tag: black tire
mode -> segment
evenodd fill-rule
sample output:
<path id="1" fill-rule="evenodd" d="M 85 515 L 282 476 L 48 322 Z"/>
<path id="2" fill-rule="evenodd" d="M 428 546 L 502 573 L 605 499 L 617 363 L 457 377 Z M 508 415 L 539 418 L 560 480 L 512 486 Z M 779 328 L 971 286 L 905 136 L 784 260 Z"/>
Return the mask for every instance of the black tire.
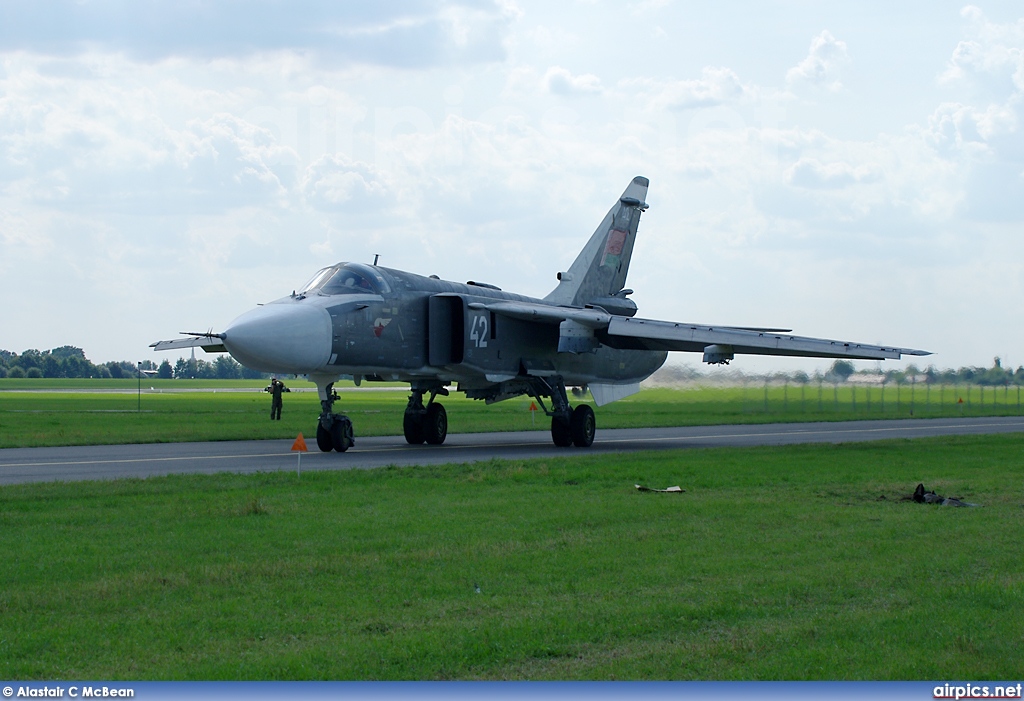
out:
<path id="1" fill-rule="evenodd" d="M 592 446 L 596 432 L 596 421 L 594 413 L 591 407 L 585 404 L 581 404 L 575 408 L 571 416 L 570 423 L 570 430 L 572 442 L 576 447 L 586 448 Z"/>
<path id="2" fill-rule="evenodd" d="M 326 430 L 318 420 L 316 434 L 316 443 L 321 452 L 331 452 L 334 448 L 333 440 L 330 431 Z"/>
<path id="3" fill-rule="evenodd" d="M 338 452 L 346 452 L 353 443 L 353 434 L 351 421 L 346 416 L 337 416 L 334 420 L 330 431 L 334 449 Z"/>
<path id="4" fill-rule="evenodd" d="M 424 414 L 416 412 L 407 412 L 404 416 L 403 425 L 404 433 L 407 443 L 414 445 L 418 445 L 423 443 L 425 439 L 424 430 Z"/>
<path id="5" fill-rule="evenodd" d="M 423 435 L 426 442 L 431 445 L 439 445 L 443 444 L 446 438 L 448 425 L 447 420 L 446 411 L 441 403 L 432 403 L 427 408 L 423 423 Z"/>
<path id="6" fill-rule="evenodd" d="M 552 417 L 551 430 L 552 440 L 557 447 L 568 447 L 572 445 L 572 436 L 570 428 L 570 423 L 564 419 L 557 416 Z"/>

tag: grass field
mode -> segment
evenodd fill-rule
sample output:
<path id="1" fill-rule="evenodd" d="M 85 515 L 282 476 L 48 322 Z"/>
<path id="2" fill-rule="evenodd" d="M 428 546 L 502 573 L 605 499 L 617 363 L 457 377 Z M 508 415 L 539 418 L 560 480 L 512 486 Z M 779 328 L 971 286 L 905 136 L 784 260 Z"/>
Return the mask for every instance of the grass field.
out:
<path id="1" fill-rule="evenodd" d="M 148 380 L 140 398 L 133 380 L 2 380 L 0 390 L 0 448 L 82 444 L 290 438 L 301 432 L 311 436 L 320 407 L 315 391 L 286 394 L 282 422 L 269 422 L 269 396 L 255 391 L 266 383 L 259 381 L 204 381 Z M 1020 388 L 934 387 L 871 388 L 801 385 L 753 387 L 695 387 L 684 389 L 655 388 L 596 410 L 599 428 L 923 417 L 1022 414 Z M 532 417 L 528 397 L 488 406 L 454 394 L 442 400 L 447 408 L 451 432 L 548 430 L 550 424 L 541 411 Z M 340 388 L 341 399 L 335 406 L 352 417 L 357 436 L 400 434 L 406 391 L 352 391 L 350 385 Z M 310 383 L 288 381 L 293 389 L 314 387 Z"/>
<path id="2" fill-rule="evenodd" d="M 1016 679 L 1024 667 L 1024 569 L 1019 547 L 1024 517 L 1024 436 L 1007 435 L 828 446 L 699 450 L 437 467 L 340 472 L 165 477 L 114 482 L 0 486 L 0 678 L 27 679 Z M 968 510 L 898 502 L 919 483 L 985 506 Z M 682 494 L 637 493 L 633 483 L 686 488 Z"/>

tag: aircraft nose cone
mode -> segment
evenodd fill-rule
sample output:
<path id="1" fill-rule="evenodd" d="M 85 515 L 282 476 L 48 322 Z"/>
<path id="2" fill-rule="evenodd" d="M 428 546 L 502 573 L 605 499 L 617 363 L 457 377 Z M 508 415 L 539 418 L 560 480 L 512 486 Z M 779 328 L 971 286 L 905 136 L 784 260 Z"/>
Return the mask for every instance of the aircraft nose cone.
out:
<path id="1" fill-rule="evenodd" d="M 225 329 L 223 343 L 232 356 L 245 366 L 258 371 L 303 374 L 311 372 L 326 365 L 329 359 L 331 346 L 331 320 L 329 314 L 322 308 L 306 304 L 288 302 L 280 304 L 269 304 L 252 310 L 238 317 Z"/>

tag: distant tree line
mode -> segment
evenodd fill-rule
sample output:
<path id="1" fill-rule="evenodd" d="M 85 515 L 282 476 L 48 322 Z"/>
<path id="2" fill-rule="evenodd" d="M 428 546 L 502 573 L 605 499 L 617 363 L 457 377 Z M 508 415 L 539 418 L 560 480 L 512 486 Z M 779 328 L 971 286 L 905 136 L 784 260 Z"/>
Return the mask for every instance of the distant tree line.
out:
<path id="1" fill-rule="evenodd" d="M 1001 359 L 996 356 L 991 367 L 962 367 L 958 369 L 940 369 L 929 365 L 924 371 L 912 363 L 902 370 L 890 370 L 886 371 L 869 369 L 857 371 L 851 361 L 836 360 L 825 373 L 816 372 L 811 375 L 803 371 L 770 373 L 766 374 L 748 374 L 736 369 L 720 370 L 713 373 L 704 373 L 690 366 L 667 366 L 658 371 L 658 376 L 670 381 L 684 381 L 695 382 L 713 377 L 732 382 L 788 382 L 796 384 L 826 383 L 835 384 L 858 380 L 873 380 L 880 384 L 969 384 L 992 386 L 1024 385 L 1024 366 L 1018 366 L 1016 370 L 1003 367 Z"/>
<path id="2" fill-rule="evenodd" d="M 213 363 L 202 359 L 180 358 L 172 365 L 166 358 L 158 365 L 147 359 L 139 364 L 129 361 L 117 361 L 95 364 L 87 359 L 83 350 L 73 346 L 63 346 L 47 351 L 28 349 L 19 354 L 0 349 L 0 378 L 137 378 L 140 368 L 147 376 L 154 375 L 162 379 L 266 379 L 270 375 L 245 368 L 227 354 L 220 354 Z M 845 382 L 854 376 L 877 376 L 887 384 L 927 383 L 932 384 L 973 384 L 989 386 L 1024 385 L 1024 365 L 1014 369 L 1004 368 L 999 357 L 994 357 L 992 367 L 967 367 L 940 370 L 931 365 L 923 370 L 912 364 L 903 370 L 856 370 L 851 362 L 837 359 L 825 373 L 816 372 L 812 375 L 802 371 L 761 375 L 747 375 L 739 371 L 716 374 L 743 381 L 754 380 L 793 382 L 799 384 L 826 382 L 831 384 Z M 658 373 L 672 380 L 698 380 L 707 376 L 688 366 L 667 366 Z"/>
<path id="3" fill-rule="evenodd" d="M 240 364 L 228 355 L 222 353 L 212 363 L 205 360 L 190 358 L 178 358 L 173 367 L 167 359 L 163 360 L 157 369 L 157 377 L 165 379 L 264 379 L 270 376 L 266 373 L 258 372 L 245 367 Z"/>
<path id="4" fill-rule="evenodd" d="M 939 370 L 933 364 L 922 370 L 912 363 L 903 370 L 890 370 L 885 372 L 868 370 L 855 371 L 852 362 L 839 360 L 835 361 L 824 377 L 825 381 L 834 382 L 848 381 L 853 376 L 874 375 L 884 377 L 884 383 L 903 384 L 916 383 L 937 384 L 971 384 L 991 386 L 1024 385 L 1024 366 L 1020 366 L 1015 370 L 1003 367 L 1001 358 L 995 357 L 991 368 L 977 367 L 961 367 L 957 370 L 949 369 Z"/>
<path id="5" fill-rule="evenodd" d="M 64 346 L 43 352 L 35 349 L 25 350 L 20 354 L 0 349 L 0 378 L 137 378 L 141 369 L 145 375 L 168 379 L 265 379 L 268 375 L 243 367 L 228 355 L 221 355 L 212 363 L 205 360 L 179 358 L 173 367 L 167 359 L 158 366 L 148 359 L 137 364 L 131 361 L 114 361 L 97 364 L 90 362 L 82 349 L 72 346 Z"/>

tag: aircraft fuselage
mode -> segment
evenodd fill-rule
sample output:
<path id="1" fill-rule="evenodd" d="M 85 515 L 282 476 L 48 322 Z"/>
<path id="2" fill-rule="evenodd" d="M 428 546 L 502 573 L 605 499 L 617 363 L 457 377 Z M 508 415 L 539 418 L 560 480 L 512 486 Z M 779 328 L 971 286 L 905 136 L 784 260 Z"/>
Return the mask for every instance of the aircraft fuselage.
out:
<path id="1" fill-rule="evenodd" d="M 241 364 L 265 372 L 346 376 L 362 379 L 409 382 L 428 381 L 459 384 L 460 390 L 480 389 L 521 376 L 560 376 L 568 386 L 592 383 L 635 383 L 647 377 L 664 363 L 667 352 L 622 350 L 601 346 L 588 353 L 558 353 L 559 326 L 535 323 L 471 308 L 474 303 L 521 302 L 544 305 L 545 301 L 476 284 L 461 284 L 381 267 L 357 264 L 340 264 L 331 268 L 334 278 L 352 273 L 352 284 L 315 286 L 251 310 L 234 320 L 223 333 L 223 345 Z"/>

